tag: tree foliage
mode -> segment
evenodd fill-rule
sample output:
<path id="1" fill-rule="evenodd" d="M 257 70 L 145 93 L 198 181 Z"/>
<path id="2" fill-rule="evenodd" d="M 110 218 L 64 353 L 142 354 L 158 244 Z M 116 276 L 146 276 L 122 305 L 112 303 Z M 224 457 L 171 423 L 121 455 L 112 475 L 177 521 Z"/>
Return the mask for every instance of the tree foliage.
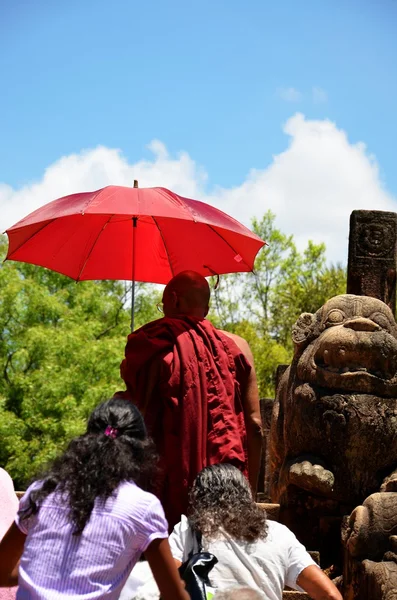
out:
<path id="1" fill-rule="evenodd" d="M 95 405 L 110 396 L 118 389 L 125 389 L 119 375 L 119 367 L 129 329 L 130 317 L 126 301 L 130 290 L 122 283 L 112 281 L 76 283 L 66 277 L 42 268 L 22 263 L 6 262 L 0 267 L 0 368 L 3 376 L 0 380 L 0 464 L 10 472 L 18 486 L 23 486 L 41 465 L 54 457 L 71 438 L 82 431 L 87 417 Z M 160 299 L 152 286 L 138 286 L 136 326 L 159 316 L 154 304 Z M 4 257 L 6 244 L 3 237 L 1 241 L 1 252 Z"/>
<path id="2" fill-rule="evenodd" d="M 119 376 L 119 367 L 129 329 L 130 319 L 128 303 L 130 284 L 112 281 L 76 283 L 60 274 L 28 264 L 7 261 L 0 266 L 0 407 L 0 465 L 5 467 L 13 477 L 17 487 L 22 488 L 41 466 L 58 454 L 69 440 L 83 430 L 88 415 L 96 404 L 125 386 Z M 270 244 L 257 258 L 254 274 L 235 274 L 221 277 L 220 287 L 213 293 L 211 317 L 215 325 L 243 336 L 250 343 L 255 359 L 261 395 L 274 395 L 273 374 L 278 364 L 289 362 L 291 354 L 290 330 L 293 323 L 302 311 L 316 311 L 326 299 L 345 290 L 345 273 L 341 266 L 326 266 L 324 246 L 309 243 L 304 253 L 299 253 L 291 236 L 286 236 L 275 227 L 273 214 L 267 212 L 261 221 L 254 220 L 253 229 Z M 141 283 L 136 290 L 135 327 L 160 317 L 155 306 L 162 296 L 156 287 Z M 7 241 L 0 237 L 0 257 L 5 256 Z"/>
<path id="3" fill-rule="evenodd" d="M 268 247 L 260 252 L 255 263 L 254 272 L 250 274 L 234 274 L 221 277 L 219 288 L 215 290 L 210 317 L 219 327 L 245 337 L 253 348 L 261 394 L 272 397 L 274 393 L 274 373 L 278 364 L 289 363 L 292 353 L 291 329 L 293 324 L 302 312 L 315 312 L 328 298 L 346 292 L 346 270 L 340 265 L 326 265 L 325 244 L 316 245 L 311 241 L 302 253 L 298 251 L 292 236 L 287 236 L 275 227 L 275 216 L 269 211 L 259 220 L 253 219 L 253 230 L 268 243 Z"/>

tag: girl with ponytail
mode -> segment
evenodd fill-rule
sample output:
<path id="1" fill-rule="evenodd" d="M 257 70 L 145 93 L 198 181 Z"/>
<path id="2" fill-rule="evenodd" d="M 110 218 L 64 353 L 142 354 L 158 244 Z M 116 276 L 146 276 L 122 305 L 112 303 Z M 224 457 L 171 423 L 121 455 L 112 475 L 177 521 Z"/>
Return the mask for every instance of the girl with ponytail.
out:
<path id="1" fill-rule="evenodd" d="M 170 552 L 168 541 L 168 525 L 159 500 L 146 490 L 155 471 L 156 457 L 153 444 L 148 436 L 141 414 L 132 402 L 119 398 L 113 398 L 98 406 L 89 417 L 86 433 L 72 440 L 63 455 L 56 459 L 47 473 L 31 485 L 22 499 L 17 517 L 0 544 L 0 586 L 16 585 L 20 558 L 17 599 L 110 599 L 117 599 L 130 572 L 143 552 L 148 561 L 164 600 L 188 600 Z"/>

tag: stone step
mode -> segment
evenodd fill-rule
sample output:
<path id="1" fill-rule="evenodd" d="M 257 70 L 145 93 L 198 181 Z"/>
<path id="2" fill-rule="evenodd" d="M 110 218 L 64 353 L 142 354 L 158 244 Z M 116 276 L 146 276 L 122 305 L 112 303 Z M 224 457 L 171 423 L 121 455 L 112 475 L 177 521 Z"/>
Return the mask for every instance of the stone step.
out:
<path id="1" fill-rule="evenodd" d="M 284 591 L 283 594 L 283 600 L 311 600 L 309 596 L 305 592 L 293 591 Z"/>
<path id="2" fill-rule="evenodd" d="M 279 504 L 265 503 L 261 502 L 257 502 L 257 505 L 261 508 L 265 510 L 266 510 L 268 518 L 275 521 L 279 521 L 280 506 Z"/>

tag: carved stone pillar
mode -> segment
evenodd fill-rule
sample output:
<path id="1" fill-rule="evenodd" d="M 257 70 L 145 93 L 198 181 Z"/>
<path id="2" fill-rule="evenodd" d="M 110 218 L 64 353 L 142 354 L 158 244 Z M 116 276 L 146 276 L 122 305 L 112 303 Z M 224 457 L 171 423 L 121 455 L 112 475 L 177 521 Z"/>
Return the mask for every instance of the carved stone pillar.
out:
<path id="1" fill-rule="evenodd" d="M 381 300 L 387 304 L 395 316 L 396 292 L 397 229 L 397 213 L 378 211 L 354 210 L 351 215 L 350 221 L 347 293 L 350 294 L 370 296 Z"/>

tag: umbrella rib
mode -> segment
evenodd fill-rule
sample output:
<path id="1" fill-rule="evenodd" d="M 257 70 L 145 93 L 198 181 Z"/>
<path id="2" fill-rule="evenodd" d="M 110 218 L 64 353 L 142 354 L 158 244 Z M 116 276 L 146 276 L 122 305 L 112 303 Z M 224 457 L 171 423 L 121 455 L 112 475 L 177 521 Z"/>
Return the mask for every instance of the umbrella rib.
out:
<path id="1" fill-rule="evenodd" d="M 27 241 L 31 241 L 37 234 L 41 233 L 44 229 L 45 228 L 51 224 L 57 219 L 53 218 L 44 224 L 27 239 L 29 240 L 24 240 L 13 250 L 13 254 L 19 250 Z M 7 230 L 6 233 L 8 233 Z"/>
<path id="2" fill-rule="evenodd" d="M 170 268 L 172 277 L 174 277 L 174 270 L 171 263 L 170 257 L 165 241 L 164 237 L 160 228 L 155 217 L 153 215 L 152 217 L 154 222 L 160 234 L 168 260 L 168 261 Z"/>
<path id="3" fill-rule="evenodd" d="M 97 190 L 95 194 L 89 199 L 84 208 L 81 212 L 82 212 L 83 215 L 88 208 L 89 208 L 92 203 L 97 197 L 97 196 L 101 194 L 105 188 L 100 188 L 102 189 Z M 116 192 L 114 192 L 109 196 L 108 196 L 109 198 L 113 196 Z"/>
<path id="4" fill-rule="evenodd" d="M 80 270 L 77 278 L 76 279 L 77 283 L 79 281 L 82 274 L 96 244 L 105 227 L 106 227 L 113 215 L 111 214 L 107 220 L 103 225 L 101 229 L 95 239 L 87 255 L 83 265 Z"/>
<path id="5" fill-rule="evenodd" d="M 223 242 L 224 242 L 232 249 L 236 256 L 241 256 L 229 242 L 224 238 L 222 236 L 212 225 L 208 224 L 208 227 L 216 234 L 220 237 Z M 245 260 L 241 257 L 244 264 L 248 267 L 250 267 L 249 266 Z M 253 269 L 249 268 L 249 272 L 253 272 Z"/>

